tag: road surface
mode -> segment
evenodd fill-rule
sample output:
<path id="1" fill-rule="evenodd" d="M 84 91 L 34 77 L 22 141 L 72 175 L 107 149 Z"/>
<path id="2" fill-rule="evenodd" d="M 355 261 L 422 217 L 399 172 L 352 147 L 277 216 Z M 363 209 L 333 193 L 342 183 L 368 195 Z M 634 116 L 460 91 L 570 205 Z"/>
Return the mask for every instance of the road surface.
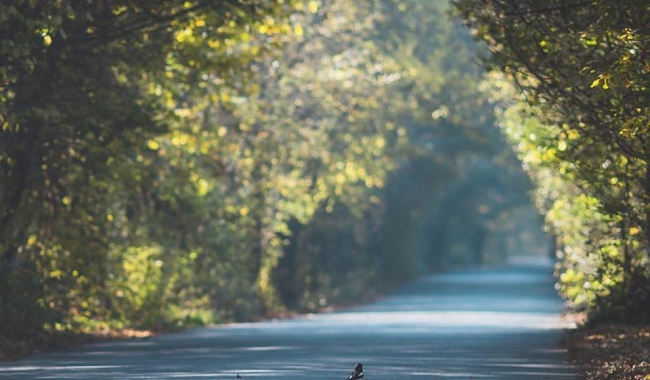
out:
<path id="1" fill-rule="evenodd" d="M 396 379 L 458 379 L 567 380 L 576 379 L 560 345 L 562 329 L 568 327 L 561 319 L 562 304 L 555 294 L 550 266 L 522 264 L 462 271 L 426 277 L 402 287 L 383 299 L 368 305 L 334 313 L 304 316 L 289 320 L 230 325 L 189 331 L 147 339 L 96 344 L 72 350 L 39 355 L 23 360 L 0 365 L 0 378 L 17 379 L 235 379 L 238 373 L 245 379 L 344 379 L 358 361 L 363 363 L 367 380 Z"/>

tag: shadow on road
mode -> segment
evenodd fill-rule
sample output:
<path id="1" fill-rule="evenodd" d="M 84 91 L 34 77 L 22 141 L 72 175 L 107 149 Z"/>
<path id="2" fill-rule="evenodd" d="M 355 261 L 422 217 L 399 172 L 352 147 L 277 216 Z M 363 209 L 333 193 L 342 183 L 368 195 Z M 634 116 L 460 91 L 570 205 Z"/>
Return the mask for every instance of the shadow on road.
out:
<path id="1" fill-rule="evenodd" d="M 575 379 L 571 367 L 565 360 L 565 352 L 558 346 L 564 329 L 569 327 L 560 317 L 563 306 L 554 291 L 550 265 L 521 264 L 462 271 L 426 277 L 406 285 L 378 302 L 336 313 L 304 316 L 290 320 L 231 325 L 195 330 L 148 339 L 92 345 L 80 349 L 44 355 L 0 366 L 0 378 L 31 379 L 234 379 L 238 373 L 244 378 L 267 379 L 305 378 L 316 379 L 344 379 L 357 361 L 363 362 L 367 379 L 463 379 L 564 380 Z"/>

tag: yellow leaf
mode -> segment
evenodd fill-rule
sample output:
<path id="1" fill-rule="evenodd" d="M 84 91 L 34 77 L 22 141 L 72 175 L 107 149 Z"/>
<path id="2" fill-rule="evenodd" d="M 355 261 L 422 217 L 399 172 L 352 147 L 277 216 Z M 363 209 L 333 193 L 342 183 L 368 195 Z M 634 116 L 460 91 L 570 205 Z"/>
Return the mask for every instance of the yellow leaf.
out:
<path id="1" fill-rule="evenodd" d="M 591 85 L 590 88 L 593 88 L 599 85 L 600 84 L 600 80 L 602 79 L 598 78 L 594 80 Z"/>
<path id="2" fill-rule="evenodd" d="M 52 278 L 60 278 L 63 274 L 64 273 L 60 270 L 54 270 L 49 273 L 51 279 Z"/>
<path id="3" fill-rule="evenodd" d="M 51 45 L 52 41 L 52 40 L 51 36 L 47 35 L 46 34 L 43 38 L 45 46 L 47 46 Z"/>
<path id="4" fill-rule="evenodd" d="M 383 149 L 386 145 L 386 141 L 383 137 L 379 136 L 375 141 L 375 146 L 380 149 Z"/>
<path id="5" fill-rule="evenodd" d="M 315 1 L 310 1 L 308 4 L 308 8 L 311 13 L 314 14 L 318 11 L 318 3 Z"/>
<path id="6" fill-rule="evenodd" d="M 208 192 L 210 188 L 210 187 L 208 183 L 205 179 L 201 178 L 198 182 L 197 185 L 198 195 L 201 196 L 205 196 Z"/>
<path id="7" fill-rule="evenodd" d="M 208 153 L 209 152 L 211 147 L 209 143 L 205 142 L 202 142 L 200 145 L 200 153 L 204 155 Z"/>

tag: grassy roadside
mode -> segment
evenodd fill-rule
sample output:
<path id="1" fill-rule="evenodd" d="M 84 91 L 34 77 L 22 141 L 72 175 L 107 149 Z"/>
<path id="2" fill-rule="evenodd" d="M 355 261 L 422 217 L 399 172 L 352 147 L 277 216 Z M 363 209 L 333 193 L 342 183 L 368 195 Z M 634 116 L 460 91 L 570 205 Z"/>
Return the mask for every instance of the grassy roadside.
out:
<path id="1" fill-rule="evenodd" d="M 71 331 L 66 331 L 51 333 L 44 332 L 22 341 L 12 341 L 0 335 L 0 363 L 24 358 L 34 354 L 62 349 L 72 348 L 88 344 L 115 340 L 132 339 L 144 339 L 152 336 L 176 332 L 193 328 L 198 328 L 219 325 L 219 322 L 214 321 L 210 323 L 188 323 L 180 327 L 172 325 L 167 325 L 155 330 L 150 330 L 126 328 L 111 328 L 92 333 L 87 333 Z M 353 301 L 341 302 L 314 310 L 306 311 L 284 310 L 263 316 L 259 315 L 245 320 L 234 320 L 224 321 L 220 323 L 260 321 L 275 319 L 291 319 L 301 314 L 312 313 L 327 313 L 371 302 L 381 297 L 383 293 L 375 291 L 368 291 L 358 299 Z"/>
<path id="2" fill-rule="evenodd" d="M 34 354 L 42 352 L 75 347 L 86 344 L 119 339 L 127 339 L 146 338 L 154 334 L 149 331 L 126 329 L 119 330 L 113 330 L 101 333 L 89 334 L 70 332 L 60 332 L 52 334 L 46 334 L 36 337 L 29 341 L 23 341 L 19 342 L 11 341 L 0 336 L 0 362 L 15 360 Z"/>
<path id="3" fill-rule="evenodd" d="M 650 380 L 650 325 L 599 324 L 594 326 L 587 325 L 567 333 L 566 343 L 570 357 L 578 367 L 580 371 L 581 378 L 585 380 Z"/>

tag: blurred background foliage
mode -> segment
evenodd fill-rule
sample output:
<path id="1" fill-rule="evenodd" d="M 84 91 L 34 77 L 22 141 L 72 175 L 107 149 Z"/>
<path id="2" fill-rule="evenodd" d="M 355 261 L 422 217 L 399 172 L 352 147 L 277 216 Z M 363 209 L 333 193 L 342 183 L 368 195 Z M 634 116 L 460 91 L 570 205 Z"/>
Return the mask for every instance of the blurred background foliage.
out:
<path id="1" fill-rule="evenodd" d="M 217 5 L 209 1 L 50 1 L 13 0 L 0 6 L 0 239 L 0 343 L 32 347 L 58 331 L 94 333 L 126 328 L 158 330 L 280 315 L 291 311 L 315 311 L 372 297 L 416 275 L 460 266 L 500 262 L 513 253 L 548 255 L 552 246 L 541 228 L 543 221 L 527 196 L 533 184 L 498 124 L 514 123 L 512 128 L 544 128 L 528 119 L 519 123 L 511 101 L 516 96 L 503 78 L 487 76 L 475 57 L 485 50 L 462 24 L 449 16 L 449 3 L 429 0 L 321 1 L 222 0 Z M 566 208 L 544 208 L 559 221 L 564 213 L 583 213 L 573 227 L 576 235 L 596 228 L 614 258 L 618 246 L 605 226 L 620 222 L 620 217 L 594 211 L 593 198 L 586 195 Z M 558 227 L 552 230 L 564 247 L 575 246 L 575 259 L 567 255 L 564 287 L 582 281 L 587 272 L 576 262 L 592 247 Z M 540 193 L 583 194 L 571 180 L 541 169 L 532 175 Z M 530 169 L 532 158 L 521 156 Z M 605 259 L 593 258 L 596 268 Z"/>

